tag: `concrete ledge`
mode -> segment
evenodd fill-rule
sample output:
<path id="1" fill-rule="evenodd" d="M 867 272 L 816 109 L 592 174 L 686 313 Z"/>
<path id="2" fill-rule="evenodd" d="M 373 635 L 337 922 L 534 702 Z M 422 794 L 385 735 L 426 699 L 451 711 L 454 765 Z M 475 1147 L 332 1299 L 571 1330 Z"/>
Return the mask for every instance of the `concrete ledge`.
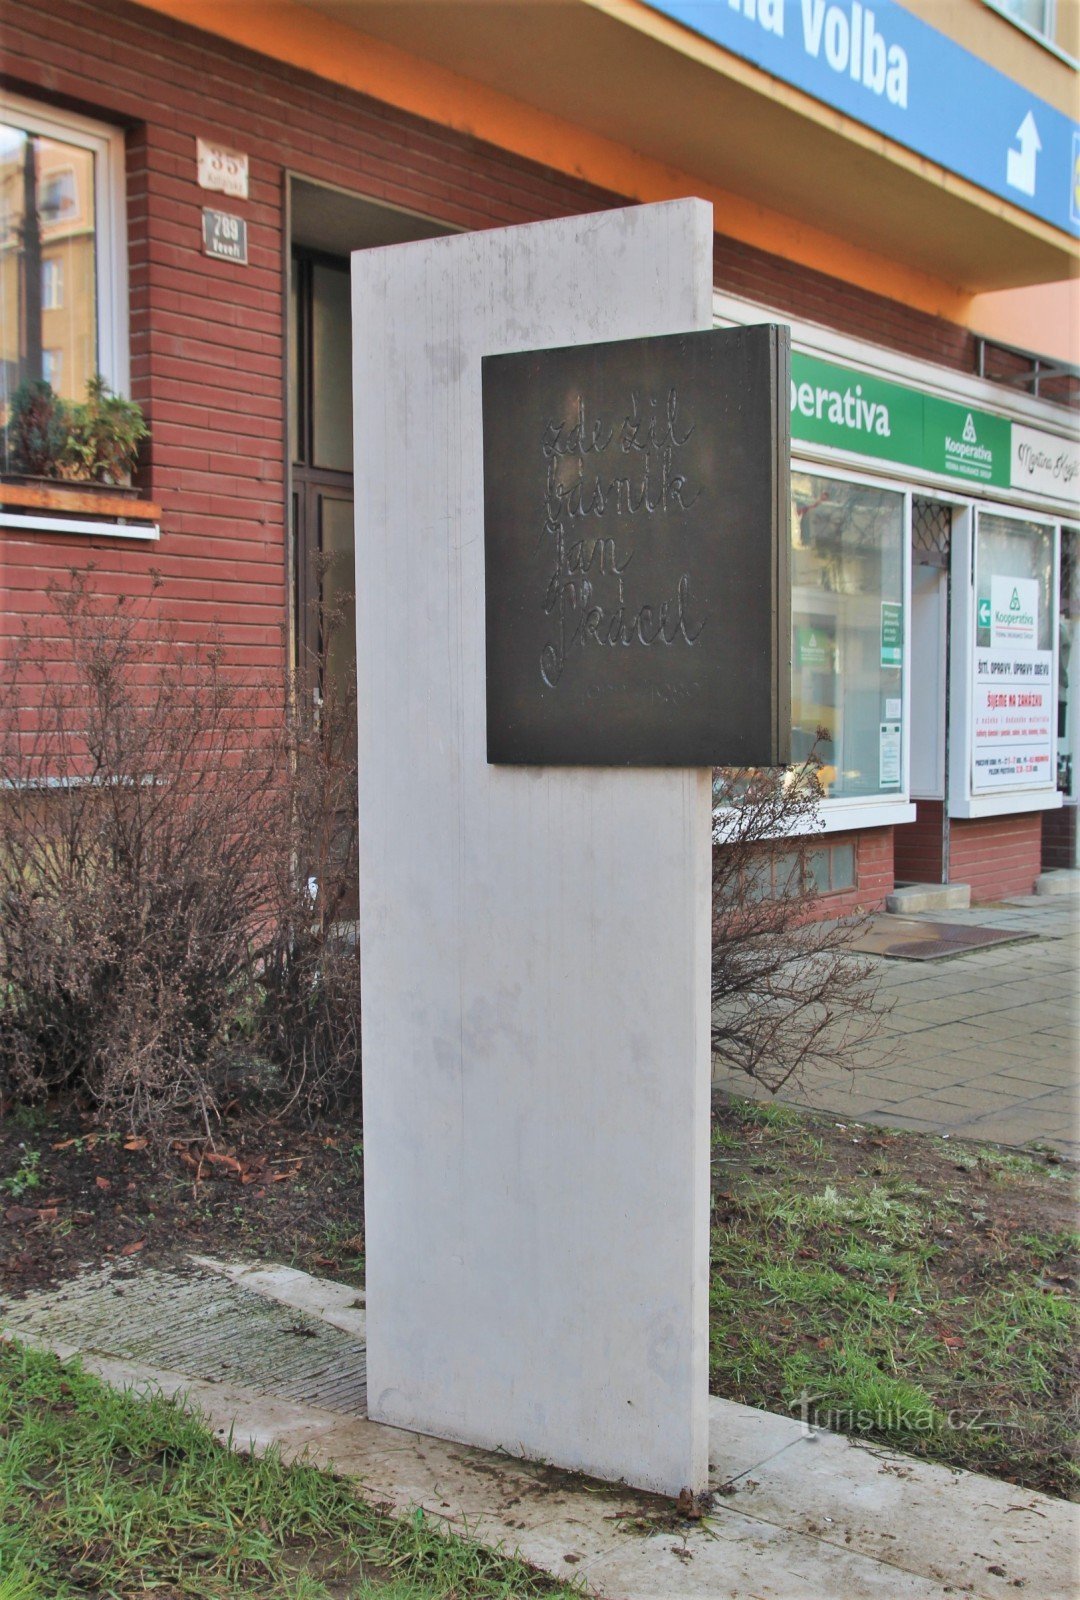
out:
<path id="1" fill-rule="evenodd" d="M 886 911 L 895 914 L 909 914 L 915 912 L 969 909 L 971 894 L 970 885 L 964 883 L 946 884 L 908 884 L 896 887 L 886 899 Z"/>
<path id="2" fill-rule="evenodd" d="M 1035 881 L 1035 894 L 1042 896 L 1060 896 L 1080 893 L 1080 868 L 1061 868 L 1042 872 Z"/>

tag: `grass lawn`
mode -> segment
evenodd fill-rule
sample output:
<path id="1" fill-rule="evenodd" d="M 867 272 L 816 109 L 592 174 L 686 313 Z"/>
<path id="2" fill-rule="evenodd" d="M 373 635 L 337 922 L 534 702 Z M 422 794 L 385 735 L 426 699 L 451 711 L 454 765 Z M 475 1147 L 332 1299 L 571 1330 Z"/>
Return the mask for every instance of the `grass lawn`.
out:
<path id="1" fill-rule="evenodd" d="M 334 1476 L 304 1464 L 285 1466 L 274 1452 L 251 1458 L 220 1445 L 201 1422 L 161 1396 L 146 1399 L 114 1392 L 77 1368 L 11 1343 L 0 1347 L 0 1600 L 119 1600 L 152 1595 L 157 1600 L 286 1600 L 526 1600 L 580 1593 L 467 1540 L 444 1536 L 420 1514 L 397 1520 L 359 1501 Z"/>
<path id="2" fill-rule="evenodd" d="M 1080 1402 L 1077 1381 L 1077 1237 L 1071 1167 L 1051 1155 L 1023 1153 L 818 1118 L 781 1105 L 735 1101 L 717 1106 L 714 1119 L 710 1370 L 712 1391 L 757 1407 L 806 1414 L 810 1422 L 870 1438 L 951 1465 L 983 1471 L 1054 1494 L 1075 1496 L 1080 1484 L 1074 1451 Z"/>

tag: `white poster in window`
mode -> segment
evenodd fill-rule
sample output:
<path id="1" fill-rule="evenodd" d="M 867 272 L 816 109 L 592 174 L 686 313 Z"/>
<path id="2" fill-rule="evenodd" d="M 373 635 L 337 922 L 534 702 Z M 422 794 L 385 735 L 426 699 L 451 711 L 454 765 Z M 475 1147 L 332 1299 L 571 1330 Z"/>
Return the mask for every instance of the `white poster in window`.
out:
<path id="1" fill-rule="evenodd" d="M 1022 651 L 976 650 L 975 665 L 972 792 L 976 794 L 997 793 L 1018 789 L 1053 788 L 1055 783 L 1053 724 L 1053 653 L 1049 651 Z"/>
<path id="2" fill-rule="evenodd" d="M 901 724 L 898 720 L 879 723 L 879 788 L 899 788 L 901 781 Z"/>
<path id="3" fill-rule="evenodd" d="M 1032 650 L 1036 649 L 1038 634 L 1039 585 L 1036 579 L 1013 578 L 993 575 L 991 579 L 991 648 L 995 650 L 1023 649 Z"/>

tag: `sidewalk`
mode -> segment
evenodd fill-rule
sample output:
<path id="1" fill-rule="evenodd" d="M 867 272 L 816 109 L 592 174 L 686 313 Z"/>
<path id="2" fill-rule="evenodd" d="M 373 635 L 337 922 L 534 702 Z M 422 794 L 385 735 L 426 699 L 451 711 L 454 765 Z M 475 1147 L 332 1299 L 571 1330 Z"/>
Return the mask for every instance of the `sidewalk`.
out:
<path id="1" fill-rule="evenodd" d="M 672 1502 L 499 1455 L 368 1422 L 363 1391 L 365 1313 L 358 1291 L 284 1267 L 238 1266 L 194 1259 L 187 1268 L 107 1268 L 5 1307 L 3 1330 L 65 1356 L 80 1354 L 86 1367 L 114 1385 L 184 1394 L 221 1437 L 242 1448 L 278 1445 L 287 1458 L 303 1453 L 353 1480 L 365 1497 L 404 1513 L 419 1506 L 448 1527 L 520 1555 L 562 1578 L 582 1580 L 605 1600 L 890 1600 L 1011 1600 L 1021 1588 L 1039 1600 L 1067 1600 L 1073 1593 L 1076 1515 L 1067 1503 L 996 1480 L 923 1462 L 715 1397 L 710 1402 L 710 1485 L 717 1491 L 714 1508 L 698 1523 L 678 1517 Z"/>
<path id="2" fill-rule="evenodd" d="M 895 1002 L 879 1037 L 852 1059 L 852 1070 L 840 1066 L 782 1090 L 777 1098 L 790 1104 L 864 1122 L 1014 1145 L 1047 1144 L 1080 1158 L 1077 1074 L 1080 1031 L 1080 901 L 1075 897 L 1027 896 L 969 910 L 922 914 L 912 920 L 980 925 L 1038 935 L 1035 941 L 998 946 L 930 962 L 866 956 L 880 974 L 882 994 Z M 751 1079 L 718 1066 L 713 1076 L 716 1088 L 749 1098 L 772 1098 Z"/>

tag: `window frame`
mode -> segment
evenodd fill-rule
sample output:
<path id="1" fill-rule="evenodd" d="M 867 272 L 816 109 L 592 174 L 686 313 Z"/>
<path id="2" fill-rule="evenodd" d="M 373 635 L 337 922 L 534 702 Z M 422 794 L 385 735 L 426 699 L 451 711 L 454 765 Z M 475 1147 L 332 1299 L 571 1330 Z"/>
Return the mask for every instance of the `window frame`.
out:
<path id="1" fill-rule="evenodd" d="M 1055 0 L 1048 0 L 1050 33 L 1044 33 L 1011 12 L 1001 0 L 983 0 L 984 4 L 997 15 L 1037 44 L 1074 69 L 1080 66 L 1076 58 L 1061 46 L 1057 41 L 1058 8 Z"/>
<path id="2" fill-rule="evenodd" d="M 1057 736 L 1059 642 L 1056 625 L 1060 604 L 1060 554 L 1062 517 L 998 501 L 982 500 L 967 503 L 966 515 L 954 520 L 952 584 L 952 669 L 950 695 L 953 708 L 952 749 L 948 806 L 950 818 L 964 820 L 1059 809 L 1063 798 L 1056 786 L 1056 754 L 1061 741 Z M 1054 783 L 1008 790 L 1000 793 L 973 793 L 972 774 L 976 632 L 976 569 L 978 521 L 980 514 L 1030 522 L 1049 528 L 1051 535 L 1051 722 L 1054 758 L 1051 764 Z"/>
<path id="3" fill-rule="evenodd" d="M 95 158 L 95 280 L 97 323 L 97 369 L 112 390 L 128 396 L 130 384 L 129 305 L 126 194 L 125 140 L 123 129 L 4 91 L 0 96 L 0 117 L 27 132 L 89 150 Z"/>
<path id="4" fill-rule="evenodd" d="M 797 450 L 793 445 L 790 470 L 891 491 L 902 499 L 901 601 L 903 608 L 903 653 L 901 677 L 901 780 L 899 788 L 893 792 L 850 797 L 824 797 L 820 803 L 820 814 L 824 833 L 847 832 L 867 827 L 895 826 L 916 820 L 915 806 L 910 795 L 910 697 L 911 539 L 912 485 L 890 477 L 841 466 L 832 460 L 826 462 Z"/>

